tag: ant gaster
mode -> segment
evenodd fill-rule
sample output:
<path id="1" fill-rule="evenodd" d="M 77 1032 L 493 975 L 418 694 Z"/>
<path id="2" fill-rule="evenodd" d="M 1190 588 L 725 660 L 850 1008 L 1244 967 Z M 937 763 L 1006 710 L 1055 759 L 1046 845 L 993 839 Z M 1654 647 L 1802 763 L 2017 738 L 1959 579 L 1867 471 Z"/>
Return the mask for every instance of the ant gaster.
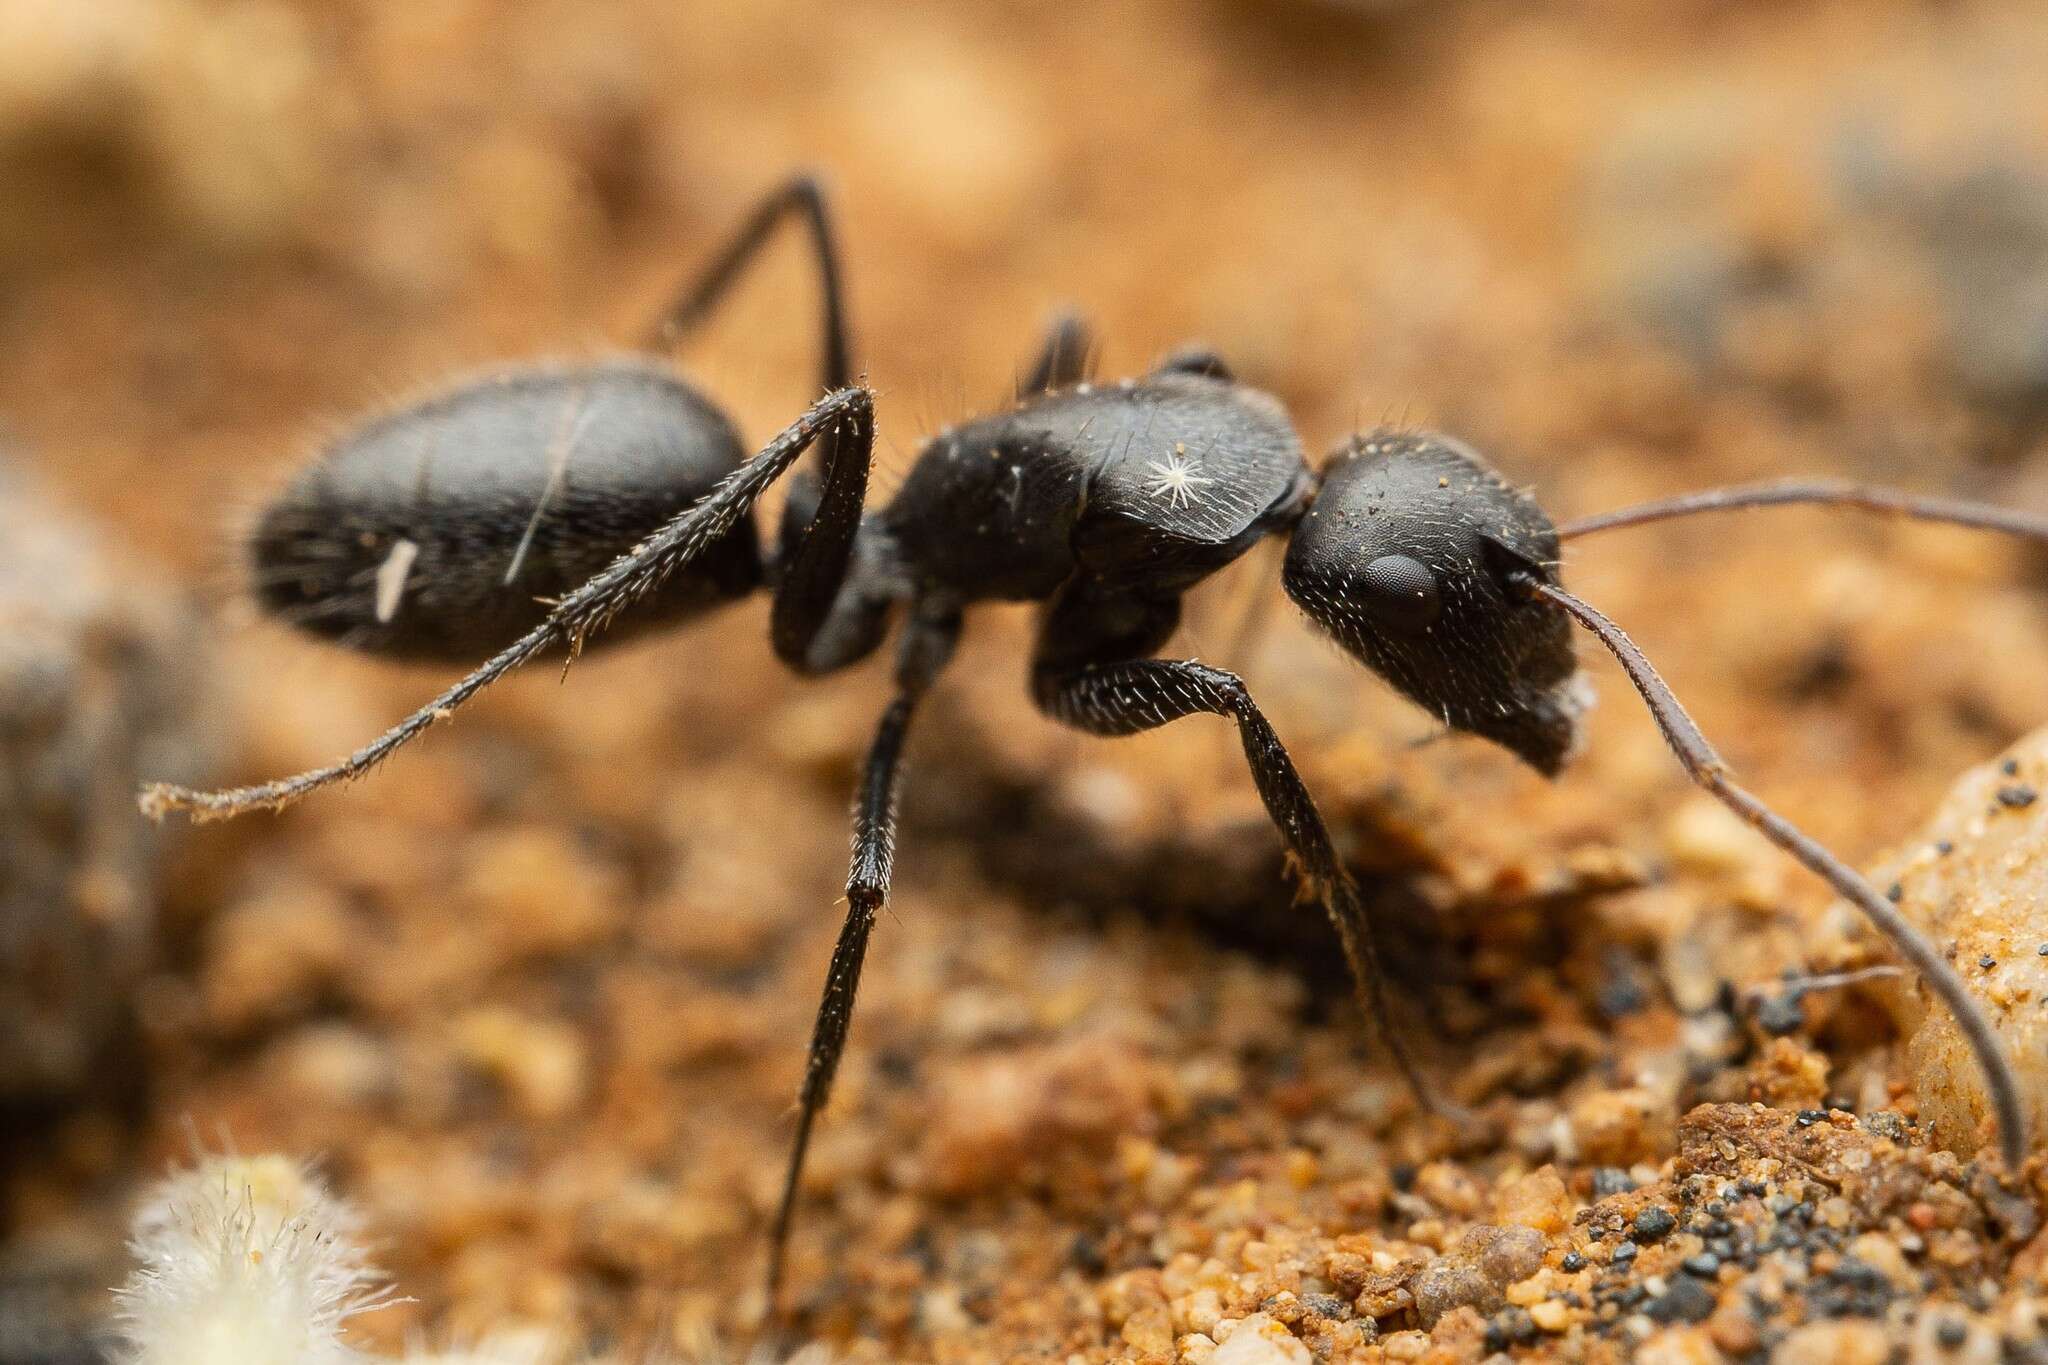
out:
<path id="1" fill-rule="evenodd" d="M 1364 1005 L 1420 1097 L 1433 1104 L 1387 1015 L 1366 912 L 1294 763 L 1238 676 L 1198 661 L 1156 657 L 1175 630 L 1185 592 L 1269 535 L 1288 536 L 1284 590 L 1345 649 L 1447 726 L 1495 741 L 1547 776 L 1557 774 L 1579 739 L 1585 695 L 1569 636 L 1574 620 L 1615 654 L 1691 778 L 1858 906 L 1958 1019 L 1988 1079 L 2006 1164 L 2017 1169 L 2025 1146 L 2012 1068 L 1980 1008 L 1943 957 L 1865 880 L 1742 788 L 1629 637 L 1558 581 L 1560 538 L 1697 512 L 1788 503 L 1843 505 L 2048 539 L 2048 517 L 1837 483 L 1774 484 L 1716 490 L 1557 527 L 1472 450 L 1442 435 L 1385 431 L 1353 437 L 1316 473 L 1277 401 L 1238 382 L 1215 354 L 1185 350 L 1136 380 L 1086 383 L 1089 332 L 1071 318 L 1054 325 L 1008 407 L 933 436 L 888 505 L 864 511 L 875 433 L 872 391 L 853 381 L 834 236 L 817 184 L 801 177 L 767 197 L 648 339 L 664 349 L 698 326 L 784 220 L 805 224 L 823 290 L 823 397 L 749 459 L 721 410 L 664 366 L 643 358 L 534 366 L 483 377 L 368 424 L 304 472 L 263 515 L 249 548 L 260 602 L 275 615 L 357 650 L 401 657 L 486 662 L 378 739 L 337 764 L 276 782 L 215 792 L 154 785 L 142 797 L 149 814 L 184 808 L 201 819 L 278 806 L 368 769 L 524 662 L 678 621 L 766 586 L 773 594 L 770 641 L 779 659 L 802 674 L 828 674 L 871 655 L 900 616 L 894 692 L 871 740 L 856 798 L 847 916 L 827 973 L 770 1250 L 768 1305 L 774 1309 L 805 1149 L 841 1057 L 868 938 L 890 887 L 899 761 L 916 707 L 953 652 L 966 607 L 994 599 L 1044 603 L 1029 683 L 1036 706 L 1059 722 L 1097 736 L 1133 735 L 1199 713 L 1233 720 L 1260 795 L 1306 888 L 1329 914 Z M 764 562 L 749 509 L 809 449 L 817 466 L 795 474 L 773 555 Z"/>

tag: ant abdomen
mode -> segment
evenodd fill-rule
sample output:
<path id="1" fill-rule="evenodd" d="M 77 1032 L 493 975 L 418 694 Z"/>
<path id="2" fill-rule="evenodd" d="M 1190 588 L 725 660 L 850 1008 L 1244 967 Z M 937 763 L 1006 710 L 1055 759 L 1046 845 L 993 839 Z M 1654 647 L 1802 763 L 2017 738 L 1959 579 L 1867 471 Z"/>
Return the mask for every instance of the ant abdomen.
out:
<path id="1" fill-rule="evenodd" d="M 255 596 L 263 611 L 310 633 L 368 653 L 421 660 L 473 661 L 515 640 L 544 619 L 551 605 L 710 491 L 745 458 L 738 435 L 724 415 L 669 371 L 635 359 L 497 371 L 376 419 L 337 441 L 264 509 L 247 548 Z M 744 518 L 701 557 L 629 607 L 593 644 L 687 617 L 750 592 L 763 578 L 754 524 Z"/>

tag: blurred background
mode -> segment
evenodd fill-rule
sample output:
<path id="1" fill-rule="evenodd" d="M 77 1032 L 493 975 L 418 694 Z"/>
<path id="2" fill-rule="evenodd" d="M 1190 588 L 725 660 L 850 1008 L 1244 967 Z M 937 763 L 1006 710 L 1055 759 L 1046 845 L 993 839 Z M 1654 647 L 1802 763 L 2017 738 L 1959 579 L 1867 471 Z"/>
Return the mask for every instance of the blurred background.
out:
<path id="1" fill-rule="evenodd" d="M 320 1155 L 412 1299 L 360 1324 L 372 1345 L 536 1323 L 567 1344 L 729 1342 L 758 1315 L 757 1270 L 807 1031 L 837 920 L 853 769 L 887 689 L 876 667 L 804 684 L 773 666 L 763 603 L 498 691 L 376 777 L 279 817 L 152 832 L 129 802 L 136 778 L 261 779 L 345 753 L 437 689 L 441 675 L 352 661 L 257 621 L 236 593 L 238 520 L 353 417 L 481 364 L 621 346 L 762 191 L 799 167 L 823 173 L 840 216 L 858 361 L 881 393 L 882 497 L 937 427 L 1003 401 L 1048 314 L 1070 304 L 1098 320 L 1110 376 L 1199 338 L 1287 404 L 1312 453 L 1374 424 L 1445 427 L 1475 444 L 1561 518 L 1719 481 L 1830 472 L 2048 509 L 2048 20 L 2031 0 L 1555 0 L 1132 0 L 1116 4 L 245 0 L 0 0 L 0 837 L 0 1129 L 0 1306 L 55 1323 L 124 1273 L 117 1236 L 135 1183 L 199 1148 Z M 1732 987 L 1860 951 L 1823 896 L 1689 790 L 1610 667 L 1587 755 L 1554 785 L 1471 740 L 1450 740 L 1299 624 L 1258 551 L 1196 594 L 1178 648 L 1242 671 L 1290 744 L 1375 897 L 1445 986 L 1407 1005 L 1439 1068 L 1497 1120 L 1480 1139 L 1420 1124 L 1330 974 L 1328 942 L 1293 897 L 1229 733 L 1200 721 L 1117 745 L 1080 741 L 1034 716 L 1022 689 L 1029 611 L 984 610 L 913 745 L 896 901 L 879 934 L 839 1096 L 817 1147 L 791 1273 L 805 1331 L 869 1359 L 1097 1359 L 1124 1353 L 1102 1286 L 1171 1254 L 1249 1181 L 1266 1218 L 1315 1225 L 1356 1182 L 1438 1159 L 1480 1175 L 1573 1156 L 1556 1125 L 1620 1087 L 1658 1112 L 1750 1083 L 1694 1022 Z M 1650 529 L 1574 547 L 1568 578 L 1636 634 L 1749 782 L 1858 863 L 1907 838 L 1953 777 L 2048 717 L 2043 567 L 2005 544 L 1789 512 Z M 815 301 L 794 241 L 677 360 L 761 439 L 814 396 Z M 1893 1039 L 1876 1009 L 1846 998 L 1811 1026 L 1840 1096 L 1884 1090 Z M 1669 1154 L 1654 1121 L 1607 1164 Z"/>

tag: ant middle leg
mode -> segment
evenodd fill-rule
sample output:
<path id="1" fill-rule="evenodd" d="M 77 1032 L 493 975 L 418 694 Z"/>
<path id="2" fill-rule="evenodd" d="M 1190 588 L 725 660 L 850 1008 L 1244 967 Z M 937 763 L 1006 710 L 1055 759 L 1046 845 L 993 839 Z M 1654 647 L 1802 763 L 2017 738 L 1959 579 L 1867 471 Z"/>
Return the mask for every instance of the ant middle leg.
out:
<path id="1" fill-rule="evenodd" d="M 1426 1080 L 1392 1019 L 1370 920 L 1352 877 L 1341 863 L 1320 813 L 1279 737 L 1236 675 L 1198 662 L 1137 657 L 1165 643 L 1179 617 L 1179 600 L 1145 601 L 1114 595 L 1092 596 L 1084 590 L 1058 598 L 1047 618 L 1033 672 L 1034 701 L 1051 717 L 1078 730 L 1104 737 L 1127 736 L 1158 728 L 1190 715 L 1211 714 L 1233 719 L 1258 793 L 1293 862 L 1305 892 L 1320 902 L 1339 938 L 1360 1004 L 1374 1023 L 1419 1103 L 1430 1112 L 1455 1116 L 1458 1108 L 1439 1097 Z"/>
<path id="2" fill-rule="evenodd" d="M 889 893 L 893 867 L 898 786 L 902 752 L 916 705 L 951 655 L 960 630 L 958 608 L 920 602 L 900 643 L 896 670 L 898 694 L 881 719 L 866 758 L 854 806 L 853 848 L 846 886 L 847 915 L 831 958 L 809 1048 L 795 1134 L 770 1235 L 765 1288 L 766 1311 L 772 1316 L 776 1310 L 802 1172 L 816 1118 L 826 1104 L 848 1036 L 854 1002 L 871 932 Z"/>

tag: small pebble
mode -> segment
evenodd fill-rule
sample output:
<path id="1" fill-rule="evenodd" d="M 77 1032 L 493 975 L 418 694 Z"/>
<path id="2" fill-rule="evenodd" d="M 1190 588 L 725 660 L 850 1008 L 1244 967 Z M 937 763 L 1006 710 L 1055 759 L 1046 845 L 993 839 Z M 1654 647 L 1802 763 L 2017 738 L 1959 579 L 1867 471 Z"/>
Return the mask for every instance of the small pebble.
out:
<path id="1" fill-rule="evenodd" d="M 1615 1266 L 1625 1266 L 1633 1262 L 1638 1254 L 1638 1248 L 1634 1243 L 1624 1242 L 1614 1248 L 1609 1262 Z"/>
<path id="2" fill-rule="evenodd" d="M 1712 1253 L 1702 1253 L 1686 1258 L 1682 1264 L 1683 1269 L 1690 1274 L 1704 1278 L 1714 1278 L 1720 1267 L 1720 1258 Z"/>
<path id="3" fill-rule="evenodd" d="M 1681 1322 L 1702 1322 L 1713 1314 L 1716 1304 L 1715 1294 L 1695 1279 L 1681 1278 L 1671 1284 L 1666 1293 L 1651 1304 L 1646 1311 L 1653 1320 L 1664 1323 Z"/>
<path id="4" fill-rule="evenodd" d="M 1633 1190 L 1637 1186 L 1627 1171 L 1619 1167 L 1605 1166 L 1595 1169 L 1593 1176 L 1593 1192 L 1596 1200 L 1604 1199 Z"/>
<path id="5" fill-rule="evenodd" d="M 1577 1251 L 1569 1251 L 1562 1257 L 1559 1267 L 1567 1273 L 1575 1273 L 1585 1268 L 1587 1262 L 1585 1257 Z"/>
<path id="6" fill-rule="evenodd" d="M 1994 956 L 1990 954 L 1982 954 L 1977 960 L 1979 967 L 1988 970 L 1996 966 L 1996 960 Z"/>
<path id="7" fill-rule="evenodd" d="M 1755 1013 L 1757 1025 L 1766 1034 L 1773 1037 L 1783 1037 L 1796 1033 L 1804 1027 L 1805 1017 L 1800 995 L 1794 991 L 1769 997 L 1758 1002 Z"/>
<path id="8" fill-rule="evenodd" d="M 1936 1329 L 1936 1339 L 1943 1348 L 1951 1350 L 1958 1349 L 1966 1343 L 1969 1334 L 1967 1324 L 1961 1320 L 1953 1317 L 1944 1317 L 1938 1323 Z"/>
<path id="9" fill-rule="evenodd" d="M 1677 1220 L 1670 1212 L 1658 1206 L 1653 1205 L 1643 1209 L 1634 1220 L 1634 1230 L 1637 1240 L 1654 1242 L 1666 1236 L 1677 1227 Z"/>
<path id="10" fill-rule="evenodd" d="M 2000 787 L 1996 794 L 1999 804 L 2009 809 L 2023 809 L 2030 806 L 2036 801 L 2038 794 L 2032 786 L 2024 784 L 2014 784 Z"/>

